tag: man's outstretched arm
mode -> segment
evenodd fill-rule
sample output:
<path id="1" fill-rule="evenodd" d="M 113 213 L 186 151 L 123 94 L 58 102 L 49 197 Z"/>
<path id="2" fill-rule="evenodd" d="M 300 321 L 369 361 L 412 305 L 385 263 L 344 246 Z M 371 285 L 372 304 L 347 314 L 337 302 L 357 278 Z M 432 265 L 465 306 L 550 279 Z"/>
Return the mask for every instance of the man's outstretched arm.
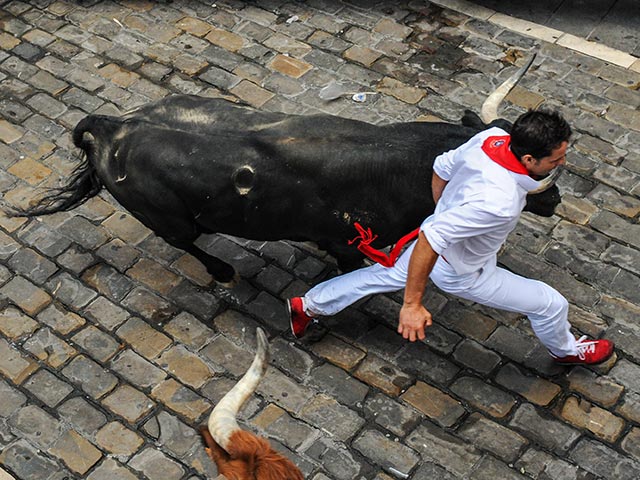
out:
<path id="1" fill-rule="evenodd" d="M 404 302 L 400 312 L 398 331 L 404 338 L 413 342 L 417 339 L 425 339 L 425 327 L 432 324 L 431 314 L 422 304 L 422 299 L 428 278 L 439 255 L 433 249 L 422 231 L 421 231 L 410 258 L 407 281 L 405 289 Z"/>
<path id="2" fill-rule="evenodd" d="M 442 194 L 442 193 L 448 182 L 442 178 L 433 171 L 431 185 L 432 191 L 432 195 L 435 203 L 437 204 Z"/>

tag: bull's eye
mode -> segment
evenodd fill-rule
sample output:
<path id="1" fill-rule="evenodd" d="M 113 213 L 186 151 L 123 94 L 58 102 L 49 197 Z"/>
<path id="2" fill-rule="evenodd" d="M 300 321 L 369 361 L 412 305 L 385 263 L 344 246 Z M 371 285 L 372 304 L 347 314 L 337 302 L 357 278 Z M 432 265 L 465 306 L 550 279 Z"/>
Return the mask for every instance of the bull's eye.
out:
<path id="1" fill-rule="evenodd" d="M 233 173 L 232 178 L 235 187 L 237 191 L 240 195 L 244 195 L 248 194 L 253 187 L 255 182 L 255 170 L 250 166 L 246 165 L 239 168 Z"/>

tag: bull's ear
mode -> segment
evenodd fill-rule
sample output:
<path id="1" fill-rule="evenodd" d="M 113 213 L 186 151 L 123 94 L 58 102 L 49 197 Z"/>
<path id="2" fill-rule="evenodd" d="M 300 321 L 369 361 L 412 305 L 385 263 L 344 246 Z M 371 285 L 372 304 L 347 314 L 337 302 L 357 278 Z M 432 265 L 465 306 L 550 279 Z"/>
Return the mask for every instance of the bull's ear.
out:
<path id="1" fill-rule="evenodd" d="M 199 428 L 199 431 L 202 437 L 207 448 L 211 448 L 211 445 L 215 443 L 207 427 L 207 426 L 204 425 Z"/>
<path id="2" fill-rule="evenodd" d="M 463 116 L 461 120 L 462 125 L 473 128 L 478 130 L 482 130 L 486 128 L 485 124 L 481 119 L 479 115 L 474 112 L 470 110 L 465 110 Z"/>
<path id="3" fill-rule="evenodd" d="M 489 127 L 497 127 L 509 133 L 511 132 L 512 124 L 512 123 L 504 119 L 497 119 L 486 125 Z"/>
<path id="4" fill-rule="evenodd" d="M 215 442 L 208 429 L 207 426 L 201 426 L 199 431 L 204 441 L 205 445 L 205 450 L 210 458 L 217 463 L 221 461 L 228 461 L 230 457 L 226 451 L 225 451 Z"/>

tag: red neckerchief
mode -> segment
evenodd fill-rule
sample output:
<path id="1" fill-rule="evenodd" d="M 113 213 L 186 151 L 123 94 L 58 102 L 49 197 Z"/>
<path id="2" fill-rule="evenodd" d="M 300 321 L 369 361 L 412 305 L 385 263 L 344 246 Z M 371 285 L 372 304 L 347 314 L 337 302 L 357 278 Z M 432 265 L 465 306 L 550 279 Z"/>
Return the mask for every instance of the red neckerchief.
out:
<path id="1" fill-rule="evenodd" d="M 495 162 L 510 171 L 520 174 L 529 175 L 529 173 L 524 166 L 510 150 L 510 137 L 508 134 L 503 136 L 492 136 L 487 138 L 482 145 L 482 149 L 487 156 Z"/>

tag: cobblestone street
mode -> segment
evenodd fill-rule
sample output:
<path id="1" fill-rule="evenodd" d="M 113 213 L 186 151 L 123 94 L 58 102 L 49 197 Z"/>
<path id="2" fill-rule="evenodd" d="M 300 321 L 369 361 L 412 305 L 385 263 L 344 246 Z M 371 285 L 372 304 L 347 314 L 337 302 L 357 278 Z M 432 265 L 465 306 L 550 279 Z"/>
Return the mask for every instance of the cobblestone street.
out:
<path id="1" fill-rule="evenodd" d="M 0 186 L 4 206 L 0 216 L 0 480 L 126 479 L 169 480 L 215 479 L 218 473 L 197 432 L 216 403 L 245 372 L 254 354 L 256 326 L 266 329 L 273 357 L 266 376 L 239 416 L 242 427 L 265 436 L 312 480 L 469 479 L 637 480 L 640 473 L 640 58 L 575 37 L 558 35 L 504 15 L 482 16 L 467 2 L 329 0 L 201 1 L 0 1 Z M 216 286 L 196 258 L 167 244 L 140 223 L 104 190 L 75 210 L 31 219 L 6 216 L 6 206 L 22 207 L 68 179 L 79 158 L 71 138 L 72 128 L 89 113 L 118 115 L 177 92 L 233 99 L 264 110 L 298 114 L 329 113 L 379 124 L 414 120 L 459 122 L 465 108 L 478 112 L 486 96 L 534 54 L 534 65 L 501 106 L 500 114 L 511 122 L 529 108 L 543 105 L 561 110 L 574 129 L 567 165 L 558 183 L 564 199 L 550 219 L 525 213 L 499 257 L 502 265 L 522 275 L 543 280 L 567 296 L 574 333 L 616 341 L 616 355 L 604 364 L 593 368 L 556 366 L 522 316 L 474 305 L 428 287 L 427 306 L 435 318 L 424 342 L 408 343 L 395 332 L 403 292 L 368 298 L 333 318 L 324 319 L 303 341 L 292 338 L 284 301 L 337 273 L 336 260 L 309 243 L 249 241 L 222 235 L 201 236 L 197 244 L 235 266 L 242 279 L 232 290 Z M 333 80 L 348 85 L 355 92 L 377 92 L 360 104 L 347 96 L 327 103 L 318 92 Z"/>

